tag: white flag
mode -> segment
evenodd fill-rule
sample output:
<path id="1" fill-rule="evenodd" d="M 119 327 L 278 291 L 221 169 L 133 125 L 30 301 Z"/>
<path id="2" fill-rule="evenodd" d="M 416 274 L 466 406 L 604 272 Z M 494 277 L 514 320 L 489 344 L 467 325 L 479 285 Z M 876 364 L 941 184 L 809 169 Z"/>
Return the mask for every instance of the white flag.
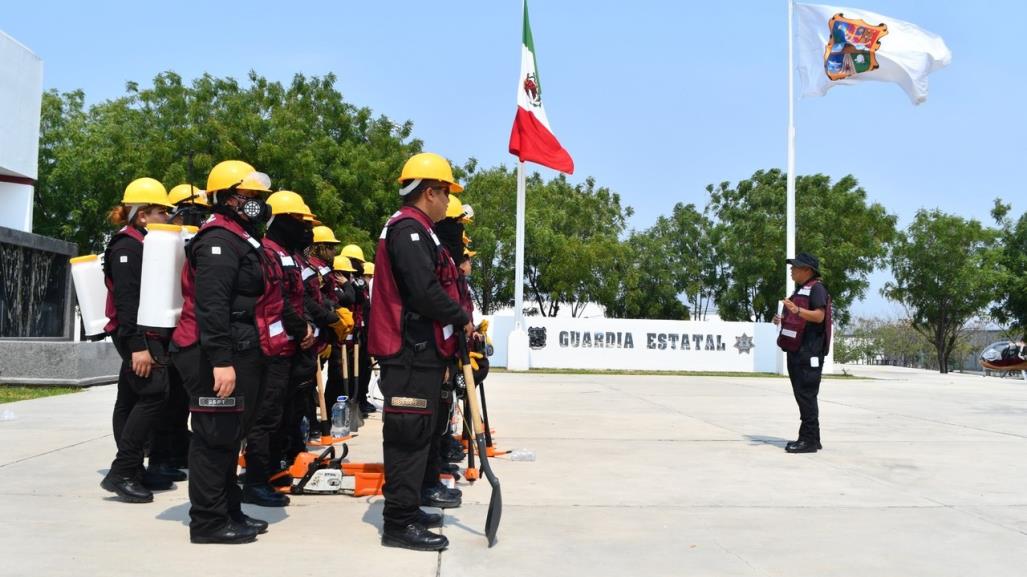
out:
<path id="1" fill-rule="evenodd" d="M 822 96 L 836 84 L 855 84 L 865 81 L 892 82 L 900 85 L 915 105 L 926 101 L 928 90 L 927 75 L 951 63 L 951 53 L 941 37 L 909 23 L 864 10 L 822 5 L 796 4 L 797 22 L 797 67 L 803 96 Z"/>

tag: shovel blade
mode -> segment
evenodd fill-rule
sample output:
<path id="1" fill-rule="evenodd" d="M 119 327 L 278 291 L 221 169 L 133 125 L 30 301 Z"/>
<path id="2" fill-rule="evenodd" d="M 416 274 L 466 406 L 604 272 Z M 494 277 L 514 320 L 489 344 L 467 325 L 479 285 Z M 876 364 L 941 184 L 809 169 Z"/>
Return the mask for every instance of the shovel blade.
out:
<path id="1" fill-rule="evenodd" d="M 485 528 L 485 532 L 490 547 L 495 545 L 499 526 L 502 514 L 502 499 L 500 482 L 492 470 L 487 458 L 485 443 L 484 437 L 477 437 L 478 448 L 481 456 L 481 469 L 490 485 L 492 489 L 492 492 L 487 513 Z"/>

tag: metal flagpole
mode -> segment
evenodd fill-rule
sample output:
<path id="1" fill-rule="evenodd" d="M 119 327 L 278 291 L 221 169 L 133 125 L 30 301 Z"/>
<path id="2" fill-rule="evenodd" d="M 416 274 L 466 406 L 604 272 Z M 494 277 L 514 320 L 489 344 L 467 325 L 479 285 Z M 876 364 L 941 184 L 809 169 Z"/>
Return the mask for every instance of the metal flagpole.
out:
<path id="1" fill-rule="evenodd" d="M 523 280 L 524 260 L 526 184 L 523 161 L 519 161 L 517 171 L 517 195 L 516 218 L 515 277 L 515 299 L 514 312 L 515 330 L 523 330 Z"/>
<path id="2" fill-rule="evenodd" d="M 794 4 L 793 0 L 788 0 L 788 141 L 787 156 L 786 239 L 786 248 L 787 258 L 794 258 L 796 249 L 795 244 L 796 234 L 795 215 L 795 157 L 796 133 L 794 111 L 794 83 L 793 76 L 794 72 L 793 41 L 793 10 Z M 791 288 L 790 266 L 786 265 L 785 294 L 790 294 Z"/>
<path id="3" fill-rule="evenodd" d="M 507 369 L 511 371 L 527 371 L 530 367 L 530 340 L 525 329 L 523 314 L 523 285 L 525 230 L 526 180 L 524 169 L 524 162 L 519 161 L 517 172 L 516 244 L 515 251 L 515 285 L 514 326 L 508 338 L 507 357 Z"/>
<path id="4" fill-rule="evenodd" d="M 788 72 L 787 76 L 788 86 L 788 110 L 786 188 L 786 258 L 790 259 L 795 257 L 796 218 L 795 209 L 795 156 L 796 134 L 794 111 L 794 49 L 793 18 L 794 0 L 787 0 L 788 6 Z M 785 271 L 785 298 L 791 294 L 792 284 L 790 272 L 791 266 L 786 264 Z M 786 354 L 782 351 L 779 356 L 781 374 L 787 374 Z"/>

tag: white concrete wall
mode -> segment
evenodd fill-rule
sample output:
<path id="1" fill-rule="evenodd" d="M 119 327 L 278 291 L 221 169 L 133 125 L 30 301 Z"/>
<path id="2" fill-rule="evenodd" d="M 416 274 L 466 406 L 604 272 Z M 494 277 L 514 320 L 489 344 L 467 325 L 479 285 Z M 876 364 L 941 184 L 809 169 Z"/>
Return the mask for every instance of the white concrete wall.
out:
<path id="1" fill-rule="evenodd" d="M 35 180 L 38 176 L 38 156 L 40 117 L 43 83 L 43 62 L 38 56 L 9 36 L 0 31 L 0 175 L 14 176 Z M 34 191 L 31 185 L 0 182 L 0 225 L 25 232 L 32 232 L 32 204 Z"/>
<path id="2" fill-rule="evenodd" d="M 0 31 L 0 136 L 0 169 L 6 173 L 33 179 L 37 179 L 40 113 L 43 87 L 43 62 L 38 56 L 9 36 Z"/>
<path id="3" fill-rule="evenodd" d="M 31 233 L 32 227 L 34 187 L 28 185 L 0 182 L 0 226 Z"/>
<path id="4" fill-rule="evenodd" d="M 768 323 L 708 321 L 678 321 L 656 320 L 549 318 L 529 317 L 525 319 L 528 330 L 546 328 L 546 344 L 530 350 L 530 368 L 542 368 L 686 371 L 780 372 L 780 351 L 776 346 L 777 328 Z M 508 336 L 513 327 L 512 317 L 492 316 L 490 331 L 495 349 L 491 362 L 496 366 L 506 366 Z M 735 346 L 751 340 L 751 347 L 747 351 Z"/>

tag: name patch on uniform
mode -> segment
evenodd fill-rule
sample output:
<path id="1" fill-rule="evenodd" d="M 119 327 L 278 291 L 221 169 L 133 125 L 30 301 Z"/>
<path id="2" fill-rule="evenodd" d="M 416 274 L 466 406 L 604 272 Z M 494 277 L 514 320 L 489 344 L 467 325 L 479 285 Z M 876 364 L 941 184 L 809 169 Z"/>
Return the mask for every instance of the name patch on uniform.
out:
<path id="1" fill-rule="evenodd" d="M 320 274 L 324 276 L 325 275 L 329 274 L 331 271 L 330 267 L 324 266 L 319 269 Z"/>
<path id="2" fill-rule="evenodd" d="M 314 274 L 314 272 L 311 268 L 307 267 L 305 267 L 302 272 L 302 280 L 306 281 L 308 278 Z"/>
<path id="3" fill-rule="evenodd" d="M 411 233 L 410 236 L 411 240 L 416 242 L 420 240 L 420 237 L 418 233 Z"/>
<path id="4" fill-rule="evenodd" d="M 274 337 L 284 332 L 284 327 L 282 321 L 277 321 L 270 324 L 268 328 L 270 337 Z"/>
<path id="5" fill-rule="evenodd" d="M 444 339 L 448 339 L 452 336 L 454 332 L 454 328 L 452 324 L 448 324 L 450 325 L 445 325 L 442 329 Z"/>
<path id="6" fill-rule="evenodd" d="M 787 329 L 781 329 L 781 334 L 789 338 L 794 338 L 797 336 L 797 332 L 793 330 Z"/>
<path id="7" fill-rule="evenodd" d="M 438 238 L 433 231 L 430 231 L 429 233 L 431 237 L 436 245 L 436 246 L 440 246 L 442 244 L 441 243 Z"/>
<path id="8" fill-rule="evenodd" d="M 247 241 L 255 248 L 259 250 L 261 247 L 260 242 L 255 239 L 251 237 L 247 237 Z"/>
<path id="9" fill-rule="evenodd" d="M 423 399 L 407 397 L 393 397 L 390 400 L 390 404 L 394 407 L 405 408 L 427 409 L 428 405 L 427 400 Z"/>
<path id="10" fill-rule="evenodd" d="M 221 247 L 219 246 L 212 246 L 211 249 L 211 254 L 214 255 L 220 255 L 221 253 Z"/>
<path id="11" fill-rule="evenodd" d="M 797 292 L 798 295 L 809 296 L 811 293 L 811 289 L 808 287 L 804 287 Z"/>
<path id="12" fill-rule="evenodd" d="M 128 262 L 128 258 L 127 255 L 124 255 L 120 256 L 119 262 L 123 263 L 127 263 Z"/>
<path id="13" fill-rule="evenodd" d="M 198 406 L 204 408 L 235 408 L 237 405 L 237 399 L 234 397 L 223 398 L 215 397 L 198 397 Z"/>
<path id="14" fill-rule="evenodd" d="M 818 357 L 811 357 L 810 364 L 811 368 L 816 368 L 820 366 L 820 362 Z"/>
<path id="15" fill-rule="evenodd" d="M 284 267 L 291 267 L 295 266 L 295 262 L 291 256 L 280 256 L 281 265 Z"/>

